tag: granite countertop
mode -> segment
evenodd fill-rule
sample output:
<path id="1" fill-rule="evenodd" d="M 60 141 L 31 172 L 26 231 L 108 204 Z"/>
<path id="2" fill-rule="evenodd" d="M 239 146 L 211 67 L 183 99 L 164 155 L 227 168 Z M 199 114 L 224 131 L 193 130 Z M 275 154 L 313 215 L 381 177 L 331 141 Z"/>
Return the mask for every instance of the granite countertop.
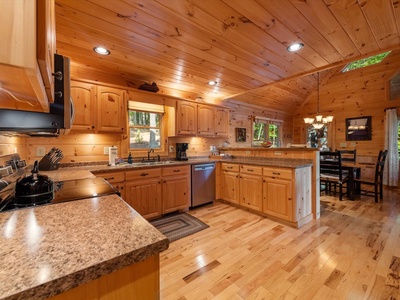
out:
<path id="1" fill-rule="evenodd" d="M 168 239 L 152 226 L 117 195 L 107 196 L 33 208 L 28 208 L 15 211 L 0 213 L 0 226 L 1 230 L 0 243 L 0 299 L 43 299 L 60 293 L 134 263 L 167 249 L 169 244 Z"/>

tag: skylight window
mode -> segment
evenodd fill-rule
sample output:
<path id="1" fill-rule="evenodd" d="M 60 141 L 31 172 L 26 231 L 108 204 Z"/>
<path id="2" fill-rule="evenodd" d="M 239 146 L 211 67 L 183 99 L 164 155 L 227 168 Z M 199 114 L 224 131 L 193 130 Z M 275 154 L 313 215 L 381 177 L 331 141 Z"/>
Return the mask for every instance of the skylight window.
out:
<path id="1" fill-rule="evenodd" d="M 386 58 L 391 51 L 386 52 L 382 53 L 352 62 L 346 65 L 346 67 L 341 71 L 344 72 L 345 72 L 365 67 L 379 63 L 385 58 Z"/>

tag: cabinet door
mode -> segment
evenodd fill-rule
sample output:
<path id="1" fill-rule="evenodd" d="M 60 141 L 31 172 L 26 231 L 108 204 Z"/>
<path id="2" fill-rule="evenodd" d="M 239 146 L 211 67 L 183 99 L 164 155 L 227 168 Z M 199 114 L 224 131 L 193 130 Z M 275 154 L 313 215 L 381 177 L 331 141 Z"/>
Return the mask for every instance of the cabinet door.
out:
<path id="1" fill-rule="evenodd" d="M 182 101 L 178 101 L 177 105 L 176 122 L 176 131 L 177 135 L 196 135 L 197 123 L 197 112 L 196 114 L 197 107 L 195 103 L 188 102 Z"/>
<path id="2" fill-rule="evenodd" d="M 163 214 L 182 209 L 188 208 L 190 203 L 190 176 L 168 176 L 163 178 L 162 194 L 163 200 Z"/>
<path id="3" fill-rule="evenodd" d="M 141 215 L 145 218 L 152 218 L 160 216 L 162 213 L 162 202 L 161 183 L 161 179 L 157 178 L 142 181 L 126 182 L 126 202 L 131 206 Z"/>
<path id="4" fill-rule="evenodd" d="M 293 217 L 293 212 L 292 185 L 291 181 L 287 180 L 276 179 L 267 177 L 263 179 L 263 212 L 280 218 L 286 220 L 292 221 Z"/>
<path id="5" fill-rule="evenodd" d="M 197 107 L 197 118 L 198 122 L 197 127 L 197 134 L 200 136 L 214 136 L 214 107 L 206 105 L 199 104 Z"/>
<path id="6" fill-rule="evenodd" d="M 95 127 L 93 114 L 94 110 L 95 86 L 91 84 L 81 82 L 71 81 L 71 96 L 73 100 L 75 112 L 75 117 L 73 125 L 71 130 L 84 131 L 94 131 Z"/>
<path id="7" fill-rule="evenodd" d="M 98 122 L 98 126 L 97 130 L 103 132 L 111 132 L 126 133 L 126 118 L 127 112 L 125 109 L 125 92 L 126 91 L 108 87 L 98 86 L 97 89 L 97 94 L 98 116 L 97 114 Z"/>
<path id="8" fill-rule="evenodd" d="M 262 211 L 262 195 L 263 181 L 261 176 L 250 175 L 246 174 L 240 174 L 240 197 L 239 204 L 245 207 L 258 211 Z"/>
<path id="9" fill-rule="evenodd" d="M 215 126 L 214 124 L 215 132 L 215 136 L 218 137 L 228 137 L 229 135 L 229 109 L 225 108 L 215 107 L 214 110 L 214 118 Z"/>
<path id="10" fill-rule="evenodd" d="M 226 170 L 223 170 L 221 176 L 221 198 L 224 200 L 237 204 L 239 204 L 239 173 L 235 172 L 231 172 Z"/>

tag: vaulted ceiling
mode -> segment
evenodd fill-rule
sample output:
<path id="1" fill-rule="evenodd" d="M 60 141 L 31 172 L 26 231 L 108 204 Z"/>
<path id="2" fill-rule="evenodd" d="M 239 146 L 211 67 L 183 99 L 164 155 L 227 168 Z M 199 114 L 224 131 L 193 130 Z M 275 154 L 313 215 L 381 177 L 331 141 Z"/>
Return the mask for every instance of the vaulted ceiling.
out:
<path id="1" fill-rule="evenodd" d="M 57 52 L 72 59 L 73 76 L 96 81 L 108 81 L 136 88 L 144 82 L 156 82 L 162 93 L 194 99 L 200 97 L 208 101 L 220 100 L 241 101 L 292 114 L 316 88 L 315 72 L 337 67 L 328 72 L 337 72 L 350 61 L 400 47 L 400 3 L 395 0 L 195 0 L 56 0 Z M 91 49 L 98 45 L 106 46 L 112 53 L 107 56 L 100 56 Z M 305 46 L 294 54 L 285 49 L 294 42 L 301 42 Z M 213 87 L 206 85 L 209 80 L 218 81 L 217 86 Z"/>

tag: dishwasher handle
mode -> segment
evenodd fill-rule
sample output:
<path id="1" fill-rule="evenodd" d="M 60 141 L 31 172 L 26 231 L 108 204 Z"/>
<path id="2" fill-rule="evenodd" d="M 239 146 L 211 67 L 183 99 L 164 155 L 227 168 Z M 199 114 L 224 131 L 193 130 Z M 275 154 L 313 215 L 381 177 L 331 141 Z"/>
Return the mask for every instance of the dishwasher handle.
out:
<path id="1" fill-rule="evenodd" d="M 213 169 L 215 168 L 215 164 L 204 164 L 200 165 L 195 165 L 194 167 L 194 171 L 200 171 Z"/>

